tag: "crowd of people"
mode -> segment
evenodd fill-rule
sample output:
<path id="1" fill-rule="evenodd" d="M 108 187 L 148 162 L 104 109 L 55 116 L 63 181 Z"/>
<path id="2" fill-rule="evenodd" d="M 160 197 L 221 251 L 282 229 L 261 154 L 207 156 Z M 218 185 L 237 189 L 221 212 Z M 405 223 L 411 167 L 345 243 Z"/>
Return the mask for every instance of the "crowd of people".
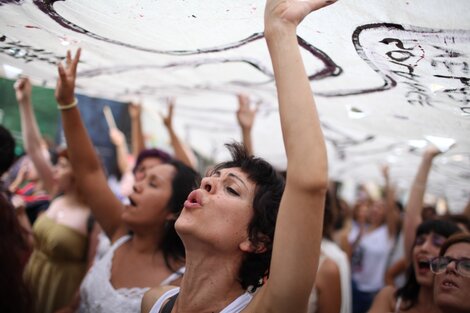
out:
<path id="1" fill-rule="evenodd" d="M 131 150 L 122 131 L 110 123 L 109 136 L 115 148 L 120 177 L 118 185 L 111 182 L 86 130 L 75 97 L 75 82 L 81 51 L 67 52 L 65 64 L 58 64 L 58 79 L 55 95 L 67 146 L 51 149 L 41 134 L 34 113 L 31 84 L 27 77 L 20 78 L 14 85 L 20 113 L 25 156 L 14 156 L 15 142 L 9 130 L 0 125 L 0 234 L 0 274 L 0 313 L 127 312 L 175 313 L 180 312 L 280 312 L 329 313 L 398 312 L 470 312 L 470 202 L 461 214 L 439 214 L 424 202 L 427 180 L 434 158 L 443 152 L 430 144 L 424 152 L 406 203 L 401 204 L 387 166 L 383 168 L 383 184 L 380 195 L 359 191 L 353 204 L 341 198 L 340 182 L 329 181 L 326 147 L 312 91 L 303 63 L 296 36 L 297 27 L 307 15 L 335 2 L 312 0 L 267 0 L 265 11 L 265 37 L 274 71 L 287 167 L 281 172 L 257 155 L 250 136 L 258 111 L 245 93 L 236 95 L 239 105 L 236 115 L 241 132 L 242 143 L 226 143 L 232 159 L 210 166 L 201 176 L 194 153 L 177 135 L 173 127 L 175 99 L 168 99 L 169 110 L 163 121 L 171 140 L 172 152 L 145 146 L 139 104 L 128 104 L 131 123 Z"/>

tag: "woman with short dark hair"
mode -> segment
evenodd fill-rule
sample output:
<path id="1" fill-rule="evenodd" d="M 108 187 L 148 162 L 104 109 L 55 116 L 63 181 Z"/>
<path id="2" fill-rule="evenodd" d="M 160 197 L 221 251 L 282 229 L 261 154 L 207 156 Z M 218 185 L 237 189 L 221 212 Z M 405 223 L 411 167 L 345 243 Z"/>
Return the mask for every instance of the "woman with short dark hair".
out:
<path id="1" fill-rule="evenodd" d="M 435 275 L 434 280 L 434 301 L 442 312 L 448 312 L 461 313 L 470 312 L 470 302 L 468 298 L 470 294 L 470 234 L 463 233 L 449 237 L 441 248 L 439 256 L 431 261 L 431 269 Z"/>
<path id="2" fill-rule="evenodd" d="M 199 188 L 191 192 L 175 225 L 176 230 L 182 239 L 186 250 L 186 271 L 180 287 L 156 288 L 146 294 L 142 304 L 142 312 L 274 312 L 306 312 L 310 293 L 314 283 L 319 260 L 325 198 L 328 182 L 326 147 L 310 85 L 303 64 L 296 36 L 297 25 L 311 12 L 332 3 L 334 1 L 286 1 L 272 0 L 266 2 L 265 15 L 265 35 L 273 65 L 278 95 L 280 116 L 287 159 L 287 174 L 284 189 L 282 180 L 271 165 L 261 159 L 251 156 L 239 146 L 231 146 L 232 160 L 216 166 L 202 182 Z"/>

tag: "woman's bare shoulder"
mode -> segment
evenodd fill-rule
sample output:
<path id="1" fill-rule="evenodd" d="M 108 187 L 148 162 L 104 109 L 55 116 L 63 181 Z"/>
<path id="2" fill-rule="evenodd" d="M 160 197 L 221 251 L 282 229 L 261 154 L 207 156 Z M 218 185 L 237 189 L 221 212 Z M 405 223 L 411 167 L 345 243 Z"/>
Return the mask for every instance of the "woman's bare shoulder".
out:
<path id="1" fill-rule="evenodd" d="M 142 313 L 146 313 L 150 312 L 150 311 L 157 300 L 166 292 L 177 287 L 173 286 L 158 286 L 160 287 L 156 287 L 152 288 L 145 293 L 141 304 L 141 311 Z"/>
<path id="2" fill-rule="evenodd" d="M 396 288 L 392 286 L 389 286 L 391 285 L 383 287 L 375 297 L 372 305 L 368 313 L 374 313 L 393 312 L 395 308 L 396 299 L 395 298 L 395 294 Z"/>

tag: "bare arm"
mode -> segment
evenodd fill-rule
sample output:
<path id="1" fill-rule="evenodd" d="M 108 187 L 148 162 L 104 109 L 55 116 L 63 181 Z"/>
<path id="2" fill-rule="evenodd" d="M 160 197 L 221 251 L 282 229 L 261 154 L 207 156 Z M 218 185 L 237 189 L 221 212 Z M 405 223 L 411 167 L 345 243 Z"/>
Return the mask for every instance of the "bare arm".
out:
<path id="1" fill-rule="evenodd" d="M 145 149 L 145 143 L 144 138 L 141 121 L 141 115 L 142 105 L 135 103 L 130 103 L 128 108 L 131 120 L 132 154 L 136 158 L 141 151 Z"/>
<path id="2" fill-rule="evenodd" d="M 415 236 L 416 229 L 422 221 L 421 217 L 421 213 L 423 206 L 423 200 L 426 188 L 427 181 L 434 157 L 438 155 L 441 152 L 434 146 L 429 146 L 424 152 L 420 166 L 412 184 L 408 201 L 405 211 L 404 224 L 404 241 L 405 255 L 407 260 L 411 260 L 410 255 Z"/>
<path id="3" fill-rule="evenodd" d="M 121 221 L 121 214 L 123 207 L 121 203 L 115 196 L 108 186 L 106 178 L 100 162 L 82 120 L 77 106 L 66 109 L 61 109 L 62 122 L 67 143 L 70 160 L 79 189 L 85 195 L 87 202 L 91 209 L 97 221 L 111 240 L 115 240 L 118 235 L 125 233 L 125 229 Z M 67 105 L 74 101 L 74 92 L 75 86 L 76 70 L 80 56 L 80 48 L 72 61 L 69 50 L 67 54 L 67 62 L 65 68 L 59 63 L 59 76 L 55 94 L 59 107 Z"/>
<path id="4" fill-rule="evenodd" d="M 196 158 L 192 152 L 189 147 L 184 144 L 177 135 L 173 127 L 174 100 L 175 99 L 171 98 L 167 100 L 169 105 L 168 108 L 168 115 L 163 117 L 163 122 L 169 133 L 171 144 L 173 148 L 175 157 L 186 165 L 194 169 L 196 168 Z"/>
<path id="5" fill-rule="evenodd" d="M 265 12 L 265 36 L 273 66 L 277 90 L 282 131 L 287 158 L 287 172 L 285 189 L 281 202 L 277 220 L 269 280 L 248 312 L 303 312 L 307 310 L 308 299 L 315 280 L 320 252 L 325 197 L 328 185 L 328 174 L 326 148 L 317 111 L 298 45 L 296 33 L 297 26 L 309 13 L 332 2 L 295 0 L 287 1 L 267 0 Z M 304 166 L 308 164 L 315 166 Z"/>
<path id="6" fill-rule="evenodd" d="M 400 216 L 398 207 L 396 206 L 395 199 L 395 189 L 390 182 L 389 171 L 389 167 L 385 165 L 382 169 L 383 175 L 385 182 L 385 194 L 386 216 L 386 222 L 390 238 L 394 238 L 396 236 L 398 229 L 398 224 L 400 220 Z"/>
<path id="7" fill-rule="evenodd" d="M 32 106 L 31 97 L 32 86 L 28 78 L 20 78 L 15 84 L 16 97 L 19 105 L 21 119 L 22 135 L 26 151 L 37 170 L 38 174 L 44 185 L 45 190 L 50 194 L 53 195 L 57 192 L 55 183 L 53 177 L 53 167 L 47 156 L 48 154 L 42 143 L 42 137 L 39 130 Z"/>
<path id="8" fill-rule="evenodd" d="M 243 144 L 245 148 L 249 155 L 253 155 L 253 148 L 251 132 L 256 114 L 257 110 L 250 108 L 250 101 L 247 95 L 243 94 L 239 94 L 238 97 L 239 108 L 237 112 L 237 120 L 242 131 L 242 138 Z"/>
<path id="9" fill-rule="evenodd" d="M 375 297 L 371 307 L 368 312 L 369 313 L 375 313 L 394 312 L 395 308 L 394 309 L 395 303 L 395 298 L 394 296 L 395 288 L 391 286 L 387 286 L 383 288 L 382 288 L 379 292 Z"/>
<path id="10" fill-rule="evenodd" d="M 339 269 L 335 262 L 330 259 L 326 259 L 318 270 L 317 280 L 315 284 L 318 294 L 318 302 L 317 309 L 316 313 L 339 313 L 341 309 L 341 289 L 340 274 Z"/>
<path id="11" fill-rule="evenodd" d="M 110 128 L 109 133 L 112 142 L 116 148 L 116 154 L 118 167 L 121 174 L 122 175 L 131 170 L 131 166 L 128 161 L 129 156 L 129 152 L 124 134 L 117 128 Z"/>
<path id="12" fill-rule="evenodd" d="M 385 273 L 385 284 L 388 285 L 394 286 L 395 285 L 395 281 L 394 281 L 397 276 L 405 272 L 407 263 L 405 259 L 403 258 L 397 261 L 393 264 L 391 264 Z"/>
<path id="13" fill-rule="evenodd" d="M 470 218 L 470 198 L 465 208 L 464 209 L 463 214 L 468 218 Z"/>

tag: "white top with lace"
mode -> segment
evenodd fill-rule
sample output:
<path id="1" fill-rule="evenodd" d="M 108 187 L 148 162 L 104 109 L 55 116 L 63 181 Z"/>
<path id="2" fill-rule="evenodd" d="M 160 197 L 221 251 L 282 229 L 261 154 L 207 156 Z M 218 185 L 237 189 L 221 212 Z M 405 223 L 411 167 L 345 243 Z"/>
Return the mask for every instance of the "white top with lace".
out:
<path id="1" fill-rule="evenodd" d="M 240 296 L 223 309 L 220 313 L 238 313 L 242 311 L 251 301 L 253 297 L 251 293 L 246 292 Z M 164 293 L 155 303 L 149 313 L 159 313 L 162 308 L 162 304 L 166 302 L 170 298 L 179 292 L 180 288 L 179 287 L 170 290 Z"/>
<path id="2" fill-rule="evenodd" d="M 116 313 L 125 312 L 127 313 L 140 312 L 142 298 L 144 294 L 151 287 L 143 288 L 123 288 L 115 289 L 110 282 L 111 270 L 114 253 L 119 247 L 131 238 L 130 234 L 120 238 L 115 242 L 101 259 L 94 264 L 85 277 L 80 288 L 80 306 L 78 312 L 83 313 L 87 312 L 92 313 Z M 184 272 L 184 268 L 166 278 L 161 285 L 168 284 L 172 281 L 180 277 Z"/>

